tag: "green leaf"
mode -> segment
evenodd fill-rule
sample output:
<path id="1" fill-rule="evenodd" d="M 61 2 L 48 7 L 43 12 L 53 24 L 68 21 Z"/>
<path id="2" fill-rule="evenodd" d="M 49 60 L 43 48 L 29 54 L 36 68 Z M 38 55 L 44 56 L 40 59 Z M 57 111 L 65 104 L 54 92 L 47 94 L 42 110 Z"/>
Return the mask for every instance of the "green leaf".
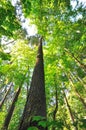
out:
<path id="1" fill-rule="evenodd" d="M 33 126 L 34 127 L 29 127 L 28 130 L 38 130 L 38 128 Z"/>
<path id="2" fill-rule="evenodd" d="M 44 129 L 47 125 L 47 122 L 45 121 L 39 121 L 38 125 L 44 127 Z"/>
<path id="3" fill-rule="evenodd" d="M 34 116 L 32 120 L 33 121 L 39 121 L 45 119 L 44 117 L 38 116 Z"/>

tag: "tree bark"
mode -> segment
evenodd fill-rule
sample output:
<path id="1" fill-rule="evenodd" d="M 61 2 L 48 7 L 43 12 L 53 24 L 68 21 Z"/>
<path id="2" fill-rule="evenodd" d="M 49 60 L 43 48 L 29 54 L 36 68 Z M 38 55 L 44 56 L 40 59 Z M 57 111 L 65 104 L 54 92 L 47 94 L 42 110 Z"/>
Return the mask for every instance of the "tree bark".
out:
<path id="1" fill-rule="evenodd" d="M 12 82 L 9 87 L 2 100 L 0 103 L 0 109 L 1 109 L 7 96 L 11 88 L 12 84 Z"/>
<path id="2" fill-rule="evenodd" d="M 17 130 L 26 130 L 30 127 L 32 126 L 36 126 L 39 130 L 45 130 L 47 129 L 40 126 L 38 126 L 38 122 L 34 121 L 33 123 L 32 118 L 35 116 L 39 116 L 47 118 L 46 117 L 46 102 L 45 89 L 44 74 L 44 69 L 43 58 L 42 43 L 42 39 L 41 37 L 40 42 L 38 49 L 38 53 L 37 56 L 36 63 L 33 74 L 30 88 L 28 96 L 24 110 L 20 124 L 19 129 Z"/>
<path id="3" fill-rule="evenodd" d="M 7 115 L 5 119 L 4 124 L 2 130 L 7 130 L 12 116 L 13 112 L 15 108 L 15 103 L 17 102 L 19 94 L 20 94 L 21 88 L 22 87 L 19 87 L 16 92 L 12 103 L 10 107 Z"/>

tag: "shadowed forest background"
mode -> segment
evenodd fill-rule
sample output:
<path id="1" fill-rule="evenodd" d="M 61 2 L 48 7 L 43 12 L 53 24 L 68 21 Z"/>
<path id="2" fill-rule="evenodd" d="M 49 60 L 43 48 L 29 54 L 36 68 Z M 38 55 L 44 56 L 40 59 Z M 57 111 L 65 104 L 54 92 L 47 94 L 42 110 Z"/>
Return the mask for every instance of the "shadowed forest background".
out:
<path id="1" fill-rule="evenodd" d="M 0 130 L 86 130 L 86 2 L 82 3 L 81 0 L 19 0 L 0 0 Z"/>

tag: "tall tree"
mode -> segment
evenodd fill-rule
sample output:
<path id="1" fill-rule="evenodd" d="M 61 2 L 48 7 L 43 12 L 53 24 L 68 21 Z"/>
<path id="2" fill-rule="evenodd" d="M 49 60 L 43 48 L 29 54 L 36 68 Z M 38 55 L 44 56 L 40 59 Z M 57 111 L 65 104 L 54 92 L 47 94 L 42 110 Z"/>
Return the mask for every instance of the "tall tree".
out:
<path id="1" fill-rule="evenodd" d="M 32 126 L 36 126 L 36 127 L 40 129 L 38 130 L 44 130 L 47 128 L 44 128 L 40 126 L 39 126 L 37 121 L 33 121 L 32 118 L 35 116 L 40 116 L 46 118 L 46 102 L 45 89 L 44 74 L 44 67 L 43 58 L 42 43 L 42 37 L 40 40 L 38 51 L 36 62 L 36 63 L 33 74 L 32 79 L 31 85 L 28 96 L 26 104 L 24 110 L 22 118 L 20 125 L 19 130 L 26 130 L 30 127 Z"/>
<path id="2" fill-rule="evenodd" d="M 71 108 L 68 102 L 65 92 L 63 91 L 65 101 L 67 105 L 67 109 L 68 108 L 71 119 L 72 122 L 74 126 L 74 130 L 78 130 L 78 129 L 77 125 L 74 125 L 75 123 L 74 117 L 72 112 L 71 109 Z"/>
<path id="3" fill-rule="evenodd" d="M 10 85 L 3 98 L 1 102 L 0 103 L 0 109 L 1 109 L 7 96 L 11 88 L 12 84 L 11 82 Z"/>
<path id="4" fill-rule="evenodd" d="M 55 89 L 55 95 L 54 93 L 55 97 L 55 108 L 53 112 L 53 121 L 56 122 L 56 116 L 58 109 L 58 92 L 57 85 L 56 76 L 54 76 L 54 81 L 55 81 L 54 85 Z M 53 125 L 52 130 L 56 130 L 56 127 L 54 126 Z"/>
<path id="5" fill-rule="evenodd" d="M 7 115 L 5 119 L 4 124 L 2 130 L 7 130 L 12 116 L 13 114 L 14 108 L 15 110 L 15 105 L 18 99 L 19 93 L 20 95 L 21 87 L 19 87 L 16 92 L 12 103 L 10 107 Z"/>

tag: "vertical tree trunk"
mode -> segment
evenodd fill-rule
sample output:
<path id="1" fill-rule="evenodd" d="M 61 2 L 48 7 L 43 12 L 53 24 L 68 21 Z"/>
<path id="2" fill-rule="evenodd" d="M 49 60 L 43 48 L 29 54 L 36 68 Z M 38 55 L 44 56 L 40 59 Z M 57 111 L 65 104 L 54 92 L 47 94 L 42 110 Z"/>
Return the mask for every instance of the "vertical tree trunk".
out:
<path id="1" fill-rule="evenodd" d="M 20 94 L 21 87 L 19 87 L 16 92 L 12 103 L 10 107 L 7 115 L 5 119 L 4 124 L 2 130 L 7 130 L 12 116 L 15 106 L 16 101 L 17 102 L 19 94 Z"/>
<path id="2" fill-rule="evenodd" d="M 73 79 L 72 76 L 73 76 L 71 72 L 69 77 L 65 72 L 65 74 L 68 78 L 75 92 L 79 99 L 82 103 L 85 109 L 86 109 L 86 104 L 84 100 L 77 90 L 76 89 L 73 83 Z"/>
<path id="3" fill-rule="evenodd" d="M 75 122 L 74 117 L 69 104 L 65 93 L 63 90 L 64 97 L 67 107 L 68 108 L 71 119 L 72 123 L 75 124 Z M 74 126 L 74 130 L 78 130 L 77 126 Z"/>
<path id="4" fill-rule="evenodd" d="M 43 59 L 42 44 L 42 39 L 41 37 L 39 46 L 38 51 L 36 63 L 33 74 L 32 78 L 31 85 L 28 96 L 26 104 L 24 110 L 21 122 L 20 123 L 19 130 L 26 130 L 30 127 L 32 126 L 36 126 L 39 130 L 44 130 L 47 128 L 39 127 L 37 123 L 38 122 L 33 121 L 35 122 L 32 121 L 32 117 L 37 116 L 45 117 L 46 119 L 46 104 L 45 89 L 44 74 L 44 68 Z"/>
<path id="5" fill-rule="evenodd" d="M 85 109 L 86 109 L 86 104 L 84 100 L 75 88 L 76 95 L 77 95 L 79 99 L 82 103 Z"/>
<path id="6" fill-rule="evenodd" d="M 12 82 L 9 87 L 2 100 L 0 103 L 0 109 L 1 109 L 7 96 L 11 88 L 12 84 Z"/>
<path id="7" fill-rule="evenodd" d="M 70 76 L 74 78 L 71 78 L 77 80 L 83 85 L 84 89 L 86 89 L 85 86 L 86 83 L 77 75 L 79 74 L 73 74 L 70 70 Z"/>
<path id="8" fill-rule="evenodd" d="M 58 95 L 57 88 L 56 79 L 55 80 L 55 87 L 54 85 L 55 89 L 55 108 L 53 112 L 53 120 L 55 123 L 56 119 L 56 115 L 58 110 Z M 52 126 L 52 130 L 55 130 L 56 128 L 56 126 Z M 56 78 L 56 76 L 54 77 Z"/>

